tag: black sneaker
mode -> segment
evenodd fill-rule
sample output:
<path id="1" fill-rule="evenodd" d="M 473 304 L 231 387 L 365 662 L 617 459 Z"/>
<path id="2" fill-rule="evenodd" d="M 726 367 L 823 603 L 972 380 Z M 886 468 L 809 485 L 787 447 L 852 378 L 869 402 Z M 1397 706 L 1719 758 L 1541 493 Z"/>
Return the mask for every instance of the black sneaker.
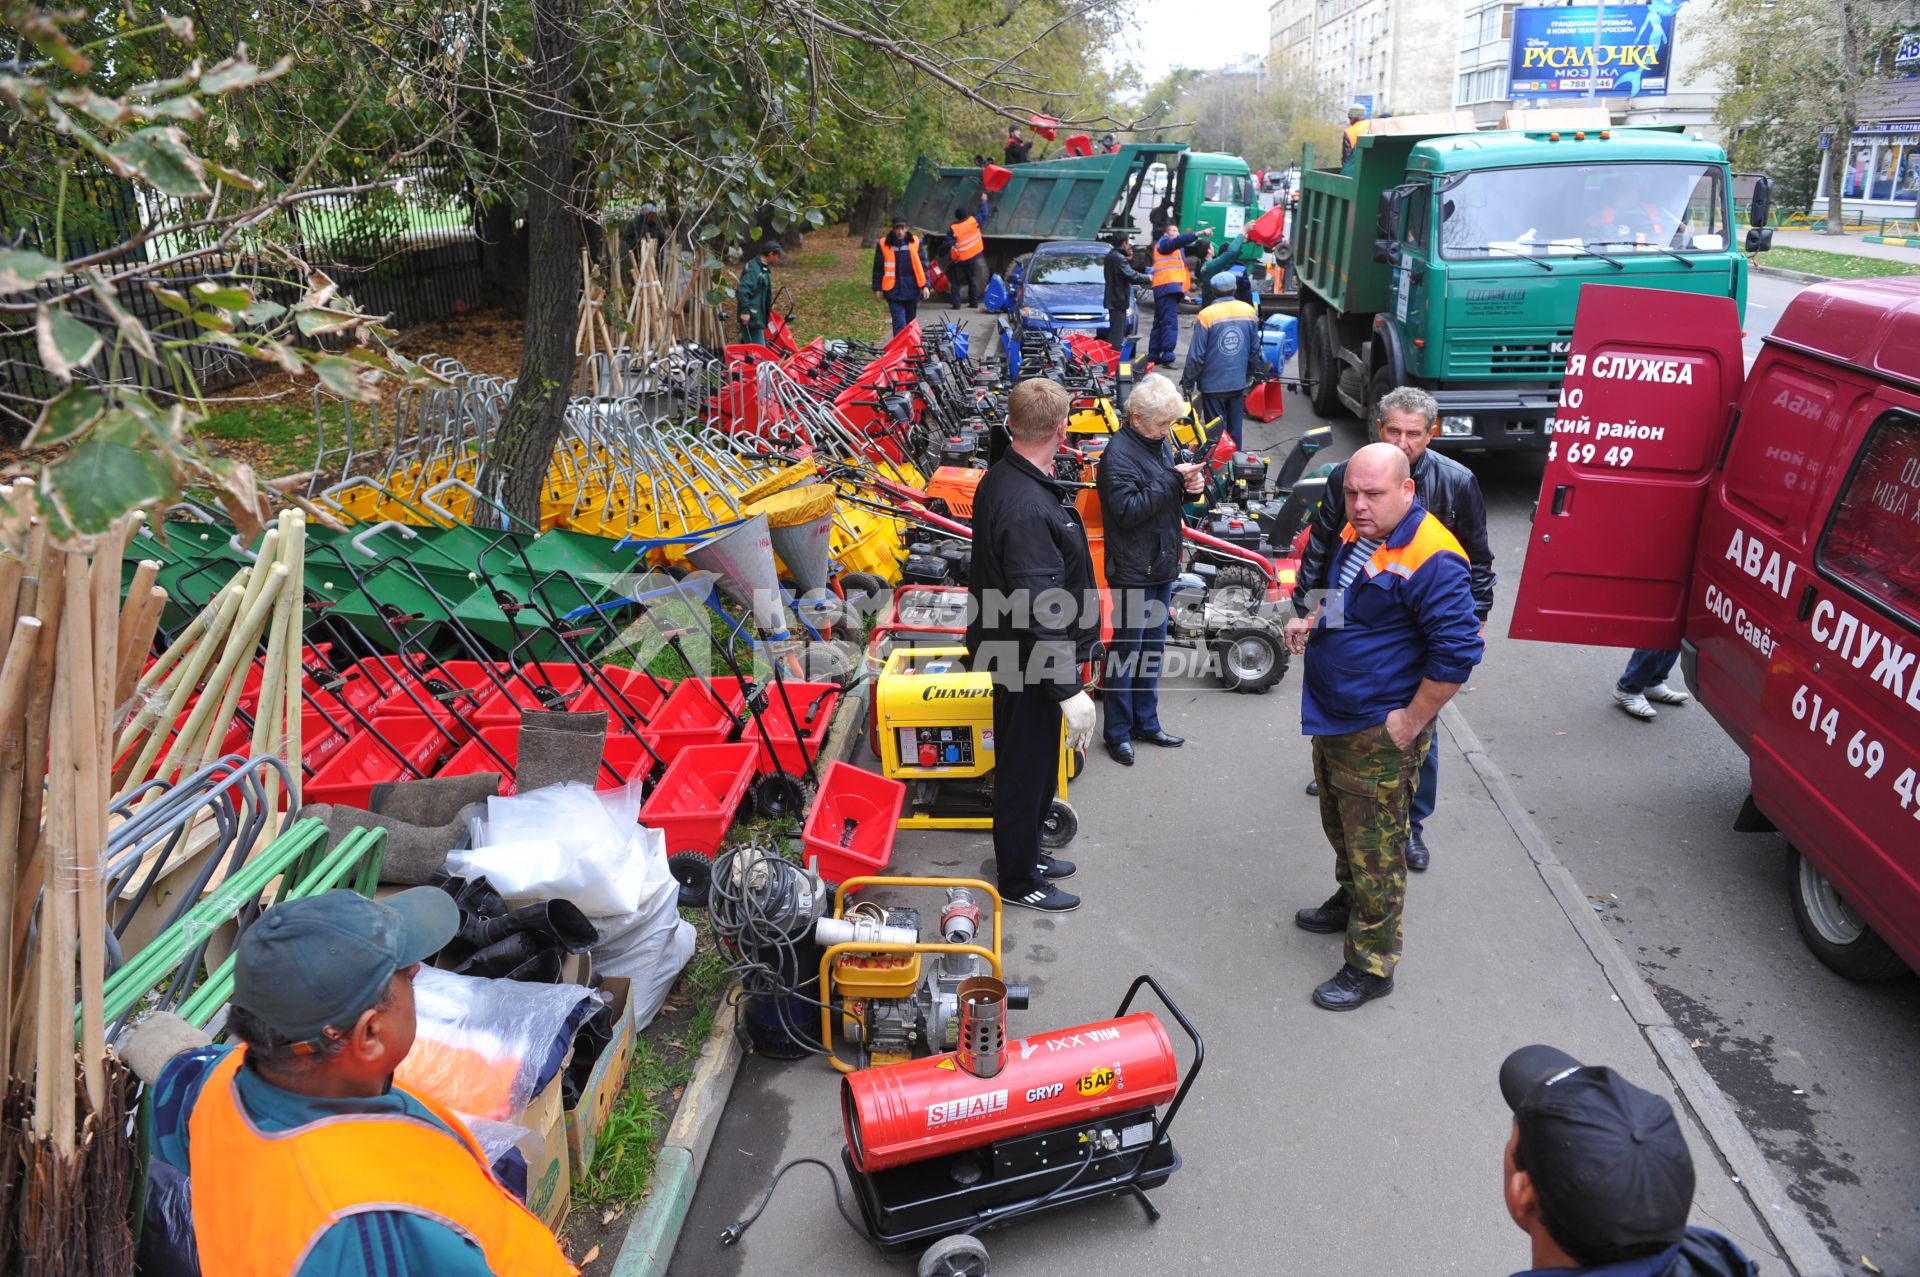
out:
<path id="1" fill-rule="evenodd" d="M 1009 895 L 1004 897 L 1004 904 L 1050 913 L 1063 913 L 1077 910 L 1081 903 L 1080 898 L 1048 883 L 1042 887 L 1017 896 Z"/>
<path id="2" fill-rule="evenodd" d="M 1043 878 L 1050 880 L 1061 880 L 1072 877 L 1077 870 L 1076 862 L 1043 854 L 1040 861 L 1039 868 Z"/>
<path id="3" fill-rule="evenodd" d="M 1298 910 L 1295 916 L 1296 925 L 1302 929 L 1318 933 L 1338 933 L 1347 930 L 1350 910 L 1347 897 L 1343 888 L 1338 890 L 1321 906 Z"/>

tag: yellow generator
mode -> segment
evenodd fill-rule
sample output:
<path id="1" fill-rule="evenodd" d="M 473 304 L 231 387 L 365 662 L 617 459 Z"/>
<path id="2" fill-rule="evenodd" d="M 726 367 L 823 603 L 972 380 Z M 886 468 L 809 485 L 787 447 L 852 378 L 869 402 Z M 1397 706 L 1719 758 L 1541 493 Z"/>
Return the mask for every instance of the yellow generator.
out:
<path id="1" fill-rule="evenodd" d="M 899 822 L 900 828 L 990 830 L 995 752 L 990 675 L 969 671 L 962 647 L 902 647 L 890 653 L 876 683 L 874 732 L 884 775 L 907 784 L 906 813 Z M 1058 790 L 1042 829 L 1042 845 L 1050 850 L 1065 847 L 1077 833 L 1077 817 L 1067 802 L 1068 780 L 1079 771 L 1078 759 L 1066 747 L 1063 723 L 1059 754 Z"/>

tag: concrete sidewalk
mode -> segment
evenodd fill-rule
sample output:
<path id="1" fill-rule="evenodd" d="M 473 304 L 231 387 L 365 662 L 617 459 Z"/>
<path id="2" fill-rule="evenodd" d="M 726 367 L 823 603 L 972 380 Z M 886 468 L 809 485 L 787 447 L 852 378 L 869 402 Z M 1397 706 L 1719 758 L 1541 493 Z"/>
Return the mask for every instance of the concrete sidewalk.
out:
<path id="1" fill-rule="evenodd" d="M 1082 833 L 1067 853 L 1079 862 L 1080 912 L 1057 918 L 1010 910 L 1005 947 L 1009 978 L 1033 986 L 1033 1009 L 1014 1013 L 1011 1032 L 1024 1036 L 1107 1017 L 1137 971 L 1157 975 L 1207 1038 L 1206 1068 L 1171 1134 L 1187 1164 L 1154 1198 L 1165 1216 L 1150 1226 L 1135 1203 L 1114 1199 L 987 1234 L 997 1272 L 1041 1274 L 1085 1270 L 1122 1277 L 1175 1273 L 1506 1274 L 1527 1267 L 1526 1241 L 1504 1214 L 1498 1175 L 1511 1118 L 1497 1091 L 1496 1068 L 1510 1049 L 1545 1040 L 1671 1096 L 1677 1079 L 1699 1179 L 1693 1221 L 1732 1235 L 1772 1274 L 1792 1271 L 1784 1250 L 1819 1272 L 1825 1259 L 1678 1036 L 1613 949 L 1603 920 L 1540 846 L 1528 847 L 1529 817 L 1471 732 L 1472 690 L 1439 734 L 1442 800 L 1428 831 L 1435 867 L 1410 883 L 1405 956 L 1394 995 L 1346 1016 L 1314 1009 L 1307 994 L 1340 964 L 1339 940 L 1296 930 L 1290 914 L 1331 891 L 1331 865 L 1314 800 L 1303 794 L 1310 750 L 1298 730 L 1298 672 L 1265 698 L 1194 689 L 1162 697 L 1165 726 L 1191 739 L 1181 751 L 1143 750 L 1140 765 L 1124 770 L 1097 754 L 1071 793 Z M 678 1276 L 894 1272 L 840 1221 L 818 1167 L 795 1169 L 744 1242 L 723 1249 L 718 1232 L 751 1209 L 782 1162 L 807 1155 L 839 1165 L 838 1077 L 817 1060 L 783 1064 L 754 1057 L 746 1061 L 715 1140 L 670 1271 Z M 992 875 L 988 840 L 959 832 L 902 834 L 895 871 Z"/>
<path id="2" fill-rule="evenodd" d="M 1860 233 L 1852 232 L 1833 237 L 1822 232 L 1776 229 L 1773 242 L 1776 247 L 1845 254 L 1910 263 L 1920 267 L 1920 247 L 1892 245 L 1865 241 Z M 1766 260 L 1764 254 L 1757 259 L 1762 265 Z"/>

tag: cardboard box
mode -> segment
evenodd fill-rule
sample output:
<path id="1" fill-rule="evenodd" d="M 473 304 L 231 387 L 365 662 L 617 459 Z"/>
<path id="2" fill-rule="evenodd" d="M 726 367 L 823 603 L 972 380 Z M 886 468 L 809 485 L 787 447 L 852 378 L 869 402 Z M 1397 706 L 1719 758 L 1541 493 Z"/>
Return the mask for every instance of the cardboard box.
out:
<path id="1" fill-rule="evenodd" d="M 562 1107 L 562 1078 L 566 1070 L 564 1065 L 546 1087 L 523 1109 L 508 1120 L 527 1129 L 529 1133 L 516 1144 L 527 1164 L 527 1207 L 546 1225 L 557 1232 L 564 1222 L 570 1203 L 570 1173 L 567 1138 Z"/>
<path id="2" fill-rule="evenodd" d="M 624 1087 L 635 1044 L 635 1025 L 630 996 L 630 979 L 623 977 L 607 977 L 600 988 L 609 999 L 615 1019 L 611 1040 L 603 1050 L 575 1107 L 563 1112 L 566 1140 L 575 1174 L 585 1174 L 591 1166 L 599 1138 Z"/>

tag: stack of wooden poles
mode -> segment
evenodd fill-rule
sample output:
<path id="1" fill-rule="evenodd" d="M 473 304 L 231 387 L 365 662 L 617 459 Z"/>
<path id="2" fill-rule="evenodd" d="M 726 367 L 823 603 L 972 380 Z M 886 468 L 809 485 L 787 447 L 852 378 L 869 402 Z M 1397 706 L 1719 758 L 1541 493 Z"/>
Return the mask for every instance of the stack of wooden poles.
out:
<path id="1" fill-rule="evenodd" d="M 126 1111 L 129 1074 L 106 1053 L 103 1015 L 106 911 L 102 881 L 111 785 L 110 728 L 154 633 L 166 595 L 151 585 L 157 566 L 140 568 L 141 588 L 120 605 L 123 550 L 141 515 L 125 516 L 102 535 L 53 543 L 32 513 L 35 494 L 29 480 L 0 488 L 0 496 L 30 529 L 24 552 L 0 556 L 0 809 L 0 913 L 11 929 L 0 955 L 0 1017 L 11 1074 L 0 1144 L 0 1267 L 39 1274 L 118 1273 L 132 1267 L 127 1212 L 133 1158 Z"/>

